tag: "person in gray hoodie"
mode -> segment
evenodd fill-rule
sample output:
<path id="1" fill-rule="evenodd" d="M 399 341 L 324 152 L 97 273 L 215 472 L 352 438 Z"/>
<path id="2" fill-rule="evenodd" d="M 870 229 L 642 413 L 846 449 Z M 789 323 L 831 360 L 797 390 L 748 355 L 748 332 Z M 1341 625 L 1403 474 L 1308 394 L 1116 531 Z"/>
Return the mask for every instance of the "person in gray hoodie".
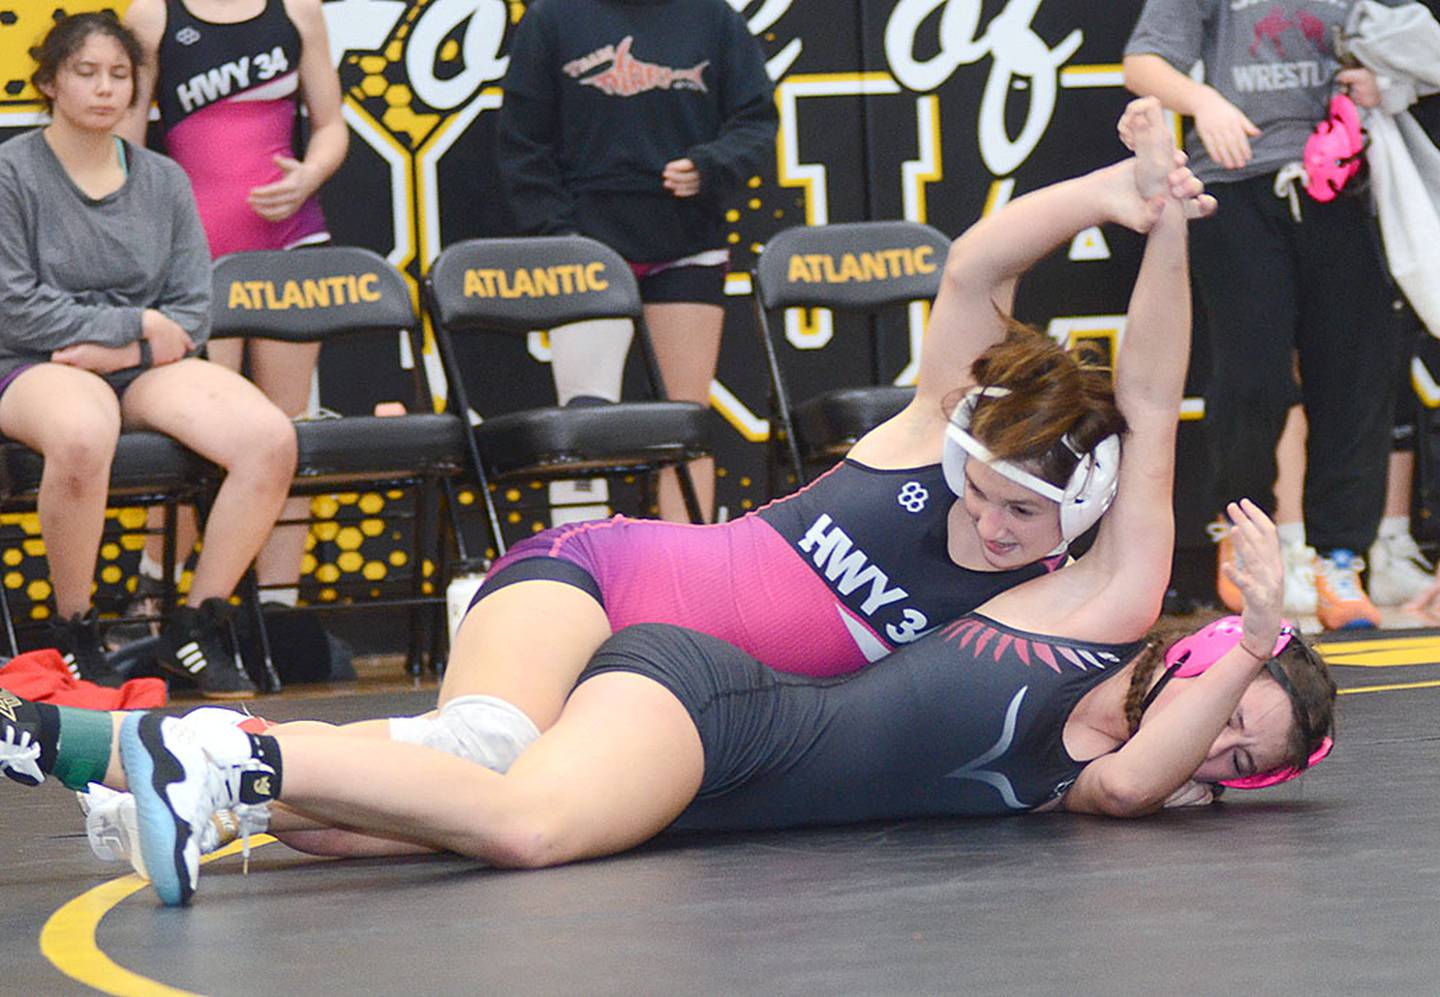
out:
<path id="1" fill-rule="evenodd" d="M 110 469 L 121 430 L 144 429 L 169 435 L 225 470 L 189 594 L 190 605 L 178 608 L 162 629 L 158 659 L 163 670 L 196 681 L 205 695 L 221 699 L 252 696 L 256 688 L 235 661 L 228 644 L 228 598 L 263 543 L 282 507 L 296 464 L 296 437 L 289 419 L 244 378 L 195 355 L 209 334 L 210 256 L 188 181 L 178 165 L 112 134 L 135 98 L 134 75 L 141 56 L 138 43 L 111 13 L 77 15 L 59 21 L 35 50 L 34 84 L 49 106 L 51 122 L 0 145 L 0 325 L 0 433 L 44 455 L 38 507 L 56 606 L 50 637 L 77 677 L 115 686 L 120 680 L 101 650 L 90 597 L 106 506 Z"/>

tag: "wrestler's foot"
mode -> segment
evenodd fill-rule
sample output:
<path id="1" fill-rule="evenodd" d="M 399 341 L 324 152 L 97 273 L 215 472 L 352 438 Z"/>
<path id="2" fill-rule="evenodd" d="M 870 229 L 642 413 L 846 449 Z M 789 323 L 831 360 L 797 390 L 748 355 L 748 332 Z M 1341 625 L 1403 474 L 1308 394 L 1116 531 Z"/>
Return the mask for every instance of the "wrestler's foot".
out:
<path id="1" fill-rule="evenodd" d="M 1118 126 L 1120 136 L 1125 145 L 1134 152 L 1134 180 L 1136 191 L 1145 203 L 1152 206 L 1160 199 L 1170 197 L 1183 203 L 1187 218 L 1205 217 L 1214 212 L 1217 203 L 1213 197 L 1204 193 L 1204 185 L 1186 166 L 1187 156 L 1175 145 L 1175 133 L 1167 125 L 1160 102 L 1154 98 L 1142 98 L 1131 102 L 1127 107 Z"/>
<path id="2" fill-rule="evenodd" d="M 200 730 L 177 719 L 145 714 L 129 714 L 119 732 L 121 756 L 127 780 L 135 799 L 140 853 L 157 894 L 167 907 L 188 904 L 198 883 L 199 861 L 205 829 L 219 811 L 232 810 L 237 820 L 239 834 L 248 854 L 249 835 L 267 825 L 270 780 L 276 778 L 275 769 L 253 755 L 249 736 L 237 728 Z"/>
<path id="3" fill-rule="evenodd" d="M 92 782 L 86 791 L 77 792 L 77 799 L 86 819 L 87 838 L 95 857 L 108 862 L 129 862 L 133 870 L 144 879 L 150 879 L 139 842 L 136 805 L 133 794 L 110 789 Z M 233 841 L 239 835 L 239 820 L 232 811 L 222 809 L 200 828 L 199 854 L 208 854 Z M 178 720 L 199 730 L 238 727 L 254 719 L 247 714 L 218 707 L 205 707 L 192 711 Z"/>

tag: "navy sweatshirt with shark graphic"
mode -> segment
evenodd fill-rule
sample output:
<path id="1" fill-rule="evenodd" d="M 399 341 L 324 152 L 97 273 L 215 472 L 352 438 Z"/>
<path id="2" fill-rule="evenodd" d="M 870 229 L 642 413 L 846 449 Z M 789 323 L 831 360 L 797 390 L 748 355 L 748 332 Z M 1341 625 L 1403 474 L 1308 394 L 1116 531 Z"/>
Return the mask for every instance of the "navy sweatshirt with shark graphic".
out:
<path id="1" fill-rule="evenodd" d="M 607 243 L 631 262 L 665 262 L 725 246 L 720 206 L 723 199 L 757 170 L 774 141 L 777 117 L 763 55 L 742 18 L 723 0 L 539 0 L 527 11 L 512 40 L 497 146 L 501 176 L 520 232 L 527 234 L 581 233 Z M 691 158 L 702 173 L 700 195 L 679 199 L 663 188 L 662 173 L 668 161 Z"/>

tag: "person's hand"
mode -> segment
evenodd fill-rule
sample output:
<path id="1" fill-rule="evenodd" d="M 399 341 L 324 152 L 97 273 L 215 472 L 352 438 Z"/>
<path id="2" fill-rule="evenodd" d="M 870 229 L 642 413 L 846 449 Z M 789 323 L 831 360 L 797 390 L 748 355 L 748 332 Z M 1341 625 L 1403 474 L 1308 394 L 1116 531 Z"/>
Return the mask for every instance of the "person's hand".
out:
<path id="1" fill-rule="evenodd" d="M 1244 601 L 1241 644 L 1248 652 L 1262 660 L 1267 660 L 1283 626 L 1284 569 L 1278 532 L 1269 517 L 1249 499 L 1227 505 L 1226 513 L 1232 523 L 1231 536 L 1237 556 L 1234 561 L 1223 564 L 1224 575 L 1241 590 Z"/>
<path id="2" fill-rule="evenodd" d="M 663 187 L 677 197 L 683 198 L 697 195 L 701 188 L 701 174 L 693 161 L 687 158 L 682 158 L 667 163 L 662 172 Z"/>
<path id="3" fill-rule="evenodd" d="M 1194 119 L 1196 132 L 1210 157 L 1226 169 L 1235 170 L 1244 167 L 1253 157 L 1249 139 L 1259 136 L 1262 132 L 1248 117 L 1217 91 L 1206 86 L 1204 96 L 1194 110 Z"/>
<path id="4" fill-rule="evenodd" d="M 275 155 L 273 160 L 283 173 L 281 178 L 271 183 L 252 188 L 247 197 L 248 205 L 266 221 L 277 222 L 293 216 L 318 186 L 313 182 L 310 169 L 302 162 L 286 155 Z"/>
<path id="5" fill-rule="evenodd" d="M 1342 69 L 1335 78 L 1345 89 L 1347 94 L 1356 105 L 1367 108 L 1375 108 L 1381 104 L 1381 93 L 1377 77 L 1372 70 L 1362 67 Z"/>
<path id="6" fill-rule="evenodd" d="M 1167 798 L 1162 807 L 1168 808 L 1210 805 L 1215 800 L 1213 787 L 1207 783 L 1190 780 L 1181 786 Z"/>
<path id="7" fill-rule="evenodd" d="M 193 341 L 187 332 L 177 322 L 155 309 L 146 308 L 142 316 L 142 335 L 150 345 L 153 366 L 161 366 L 182 359 L 195 347 Z"/>
<path id="8" fill-rule="evenodd" d="M 133 342 L 124 346 L 113 347 L 92 343 L 80 343 L 53 352 L 50 357 L 51 362 L 83 369 L 102 375 L 137 366 L 140 362 L 139 343 Z"/>

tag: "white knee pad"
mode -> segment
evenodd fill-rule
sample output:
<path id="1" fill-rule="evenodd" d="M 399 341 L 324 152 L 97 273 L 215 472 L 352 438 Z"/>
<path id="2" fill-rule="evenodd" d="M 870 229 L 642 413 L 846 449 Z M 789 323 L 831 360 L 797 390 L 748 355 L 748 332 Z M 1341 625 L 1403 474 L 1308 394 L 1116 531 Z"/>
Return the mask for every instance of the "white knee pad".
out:
<path id="1" fill-rule="evenodd" d="M 419 744 L 481 765 L 499 773 L 505 773 L 520 754 L 539 737 L 540 731 L 523 711 L 501 698 L 483 695 L 458 697 L 448 702 L 435 714 L 389 720 L 392 740 Z"/>

